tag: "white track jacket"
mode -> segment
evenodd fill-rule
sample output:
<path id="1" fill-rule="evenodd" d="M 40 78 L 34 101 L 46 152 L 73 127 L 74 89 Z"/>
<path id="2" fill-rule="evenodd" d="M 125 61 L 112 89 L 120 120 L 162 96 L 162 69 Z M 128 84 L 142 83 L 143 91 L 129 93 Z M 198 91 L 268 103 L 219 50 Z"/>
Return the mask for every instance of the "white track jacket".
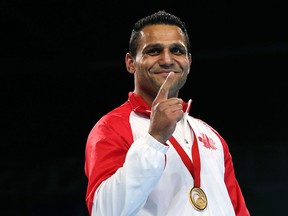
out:
<path id="1" fill-rule="evenodd" d="M 85 155 L 85 173 L 88 179 L 86 199 L 88 209 L 90 216 L 246 216 L 250 215 L 245 203 L 242 193 L 235 176 L 232 159 L 225 141 L 212 127 L 202 121 L 191 116 L 186 113 L 181 121 L 177 123 L 173 136 L 193 162 L 191 151 L 195 137 L 198 145 L 201 166 L 200 175 L 200 184 L 207 197 L 207 207 L 203 210 L 196 210 L 192 205 L 187 195 L 194 184 L 194 179 L 173 146 L 169 141 L 164 145 L 148 134 L 150 108 L 141 97 L 129 91 L 128 100 L 120 106 L 108 113 L 99 120 L 92 129 L 87 139 Z M 184 111 L 188 108 L 185 102 Z"/>

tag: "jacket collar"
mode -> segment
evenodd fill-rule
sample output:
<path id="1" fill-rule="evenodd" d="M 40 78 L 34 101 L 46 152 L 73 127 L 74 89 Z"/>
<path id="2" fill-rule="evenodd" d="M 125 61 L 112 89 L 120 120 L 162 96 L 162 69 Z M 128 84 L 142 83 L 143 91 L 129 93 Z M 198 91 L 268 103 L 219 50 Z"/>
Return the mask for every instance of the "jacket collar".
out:
<path id="1" fill-rule="evenodd" d="M 133 92 L 129 92 L 128 97 L 128 101 L 132 107 L 132 110 L 135 112 L 143 114 L 150 118 L 151 111 L 151 107 L 146 103 L 142 97 L 138 95 Z M 183 111 L 185 112 L 188 106 L 188 103 L 184 102 L 183 103 Z M 188 111 L 189 113 L 190 109 L 190 107 Z"/>

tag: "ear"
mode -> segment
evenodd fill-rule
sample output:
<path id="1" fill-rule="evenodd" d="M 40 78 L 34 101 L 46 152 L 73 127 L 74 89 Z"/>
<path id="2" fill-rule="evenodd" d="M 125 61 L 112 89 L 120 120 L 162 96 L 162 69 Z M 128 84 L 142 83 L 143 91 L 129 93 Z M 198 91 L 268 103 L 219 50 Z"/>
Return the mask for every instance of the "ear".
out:
<path id="1" fill-rule="evenodd" d="M 188 54 L 188 58 L 190 65 L 191 68 L 192 61 L 192 57 L 191 53 Z M 189 75 L 190 71 L 190 69 L 188 72 Z"/>
<path id="2" fill-rule="evenodd" d="M 190 66 L 192 63 L 192 56 L 190 52 L 188 58 L 189 58 Z"/>
<path id="3" fill-rule="evenodd" d="M 133 57 L 132 57 L 130 53 L 126 53 L 126 54 L 125 58 L 126 68 L 129 73 L 134 74 L 135 72 L 135 61 Z"/>

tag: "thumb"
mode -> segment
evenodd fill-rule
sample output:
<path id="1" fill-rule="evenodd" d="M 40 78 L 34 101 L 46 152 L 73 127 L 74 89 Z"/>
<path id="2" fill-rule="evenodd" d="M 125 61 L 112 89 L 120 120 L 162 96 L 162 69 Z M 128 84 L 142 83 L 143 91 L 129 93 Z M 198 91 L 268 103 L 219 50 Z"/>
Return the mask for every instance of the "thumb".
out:
<path id="1" fill-rule="evenodd" d="M 166 78 L 166 79 L 160 88 L 156 97 L 154 100 L 154 103 L 157 103 L 159 101 L 168 99 L 168 96 L 170 88 L 172 85 L 175 75 L 175 73 L 174 72 L 170 72 Z"/>

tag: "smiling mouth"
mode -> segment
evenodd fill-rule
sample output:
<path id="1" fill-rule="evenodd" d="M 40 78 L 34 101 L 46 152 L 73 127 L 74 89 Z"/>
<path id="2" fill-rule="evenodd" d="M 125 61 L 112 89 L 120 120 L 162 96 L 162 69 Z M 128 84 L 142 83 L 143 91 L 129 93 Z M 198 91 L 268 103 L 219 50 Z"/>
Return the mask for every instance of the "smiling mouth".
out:
<path id="1" fill-rule="evenodd" d="M 153 73 L 156 74 L 169 74 L 170 72 L 179 73 L 174 71 L 169 70 L 171 71 L 158 71 Z"/>

